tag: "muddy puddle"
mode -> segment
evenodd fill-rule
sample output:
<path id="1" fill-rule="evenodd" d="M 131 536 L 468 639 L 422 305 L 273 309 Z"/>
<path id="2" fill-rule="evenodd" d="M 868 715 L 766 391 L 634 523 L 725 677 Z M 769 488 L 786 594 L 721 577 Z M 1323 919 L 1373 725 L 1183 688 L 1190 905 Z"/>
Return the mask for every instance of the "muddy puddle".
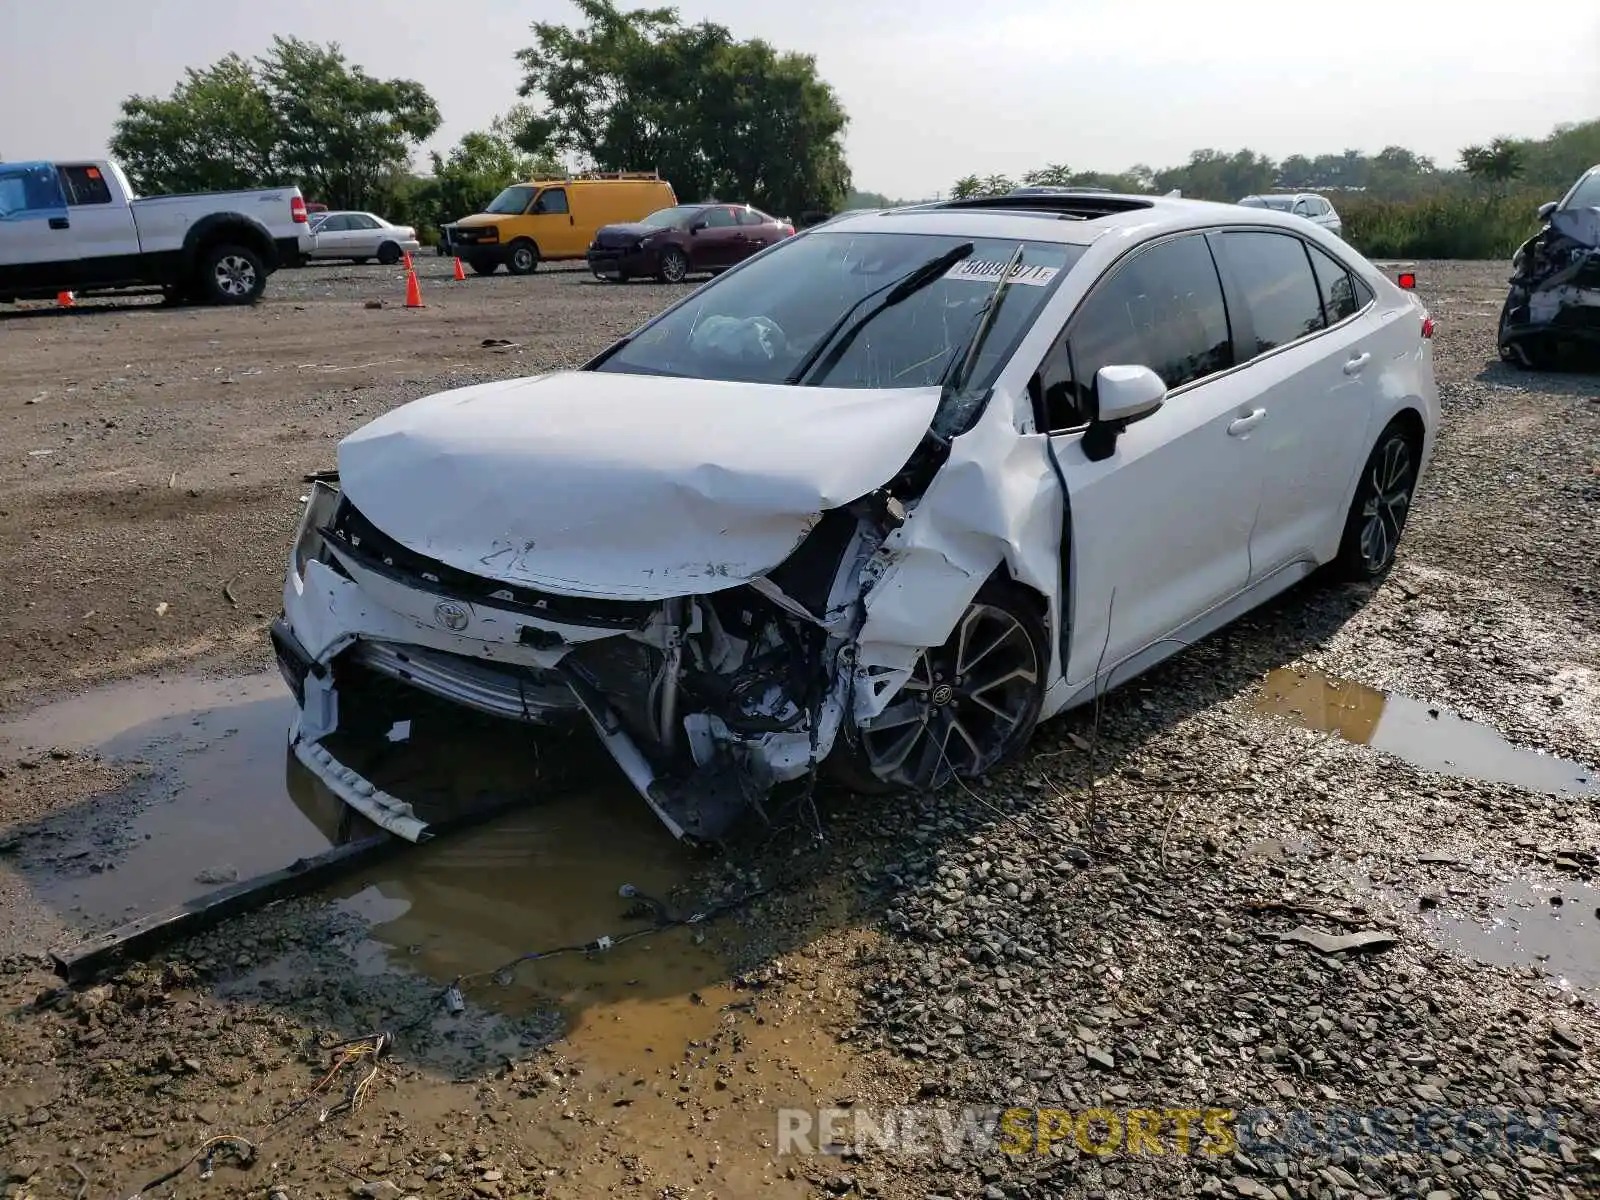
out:
<path id="1" fill-rule="evenodd" d="M 438 1128 L 451 1121 L 463 1098 L 448 1078 L 489 1077 L 547 1045 L 566 1066 L 515 1136 L 542 1161 L 567 1160 L 583 1185 L 567 1194 L 606 1195 L 640 1176 L 728 1195 L 805 1195 L 772 1154 L 778 1107 L 827 1105 L 842 1092 L 850 1063 L 825 1024 L 835 1010 L 817 993 L 744 986 L 732 964 L 777 962 L 844 924 L 843 913 L 788 929 L 728 917 L 660 930 L 642 894 L 683 918 L 711 903 L 695 886 L 701 863 L 669 835 L 600 750 L 419 705 L 406 740 L 371 739 L 361 755 L 339 755 L 384 789 L 415 803 L 419 815 L 511 795 L 528 801 L 494 822 L 406 849 L 331 888 L 325 897 L 343 922 L 327 940 L 292 908 L 223 927 L 196 945 L 219 994 L 239 1003 L 289 1008 L 343 1037 L 410 1026 L 398 1045 L 424 1075 L 384 1102 Z M 137 783 L 20 832 L 22 849 L 5 860 L 43 901 L 86 932 L 204 894 L 221 878 L 248 877 L 372 831 L 299 764 L 285 744 L 292 703 L 276 673 L 236 680 L 151 680 L 108 688 L 40 710 L 0 729 L 0 744 L 29 754 L 57 747 L 143 764 Z M 441 990 L 459 980 L 460 1005 L 442 1001 Z"/>
<path id="2" fill-rule="evenodd" d="M 274 673 L 224 681 L 182 677 L 117 684 L 38 709 L 0 728 L 0 745 L 7 753 L 32 754 L 54 748 L 76 753 L 93 752 L 112 762 L 137 765 L 140 775 L 126 789 L 93 797 L 32 827 L 12 831 L 24 840 L 12 859 L 42 903 L 88 927 L 103 927 L 192 898 L 229 881 L 276 868 L 329 847 L 328 837 L 289 800 L 285 768 L 286 733 L 294 706 L 280 677 Z"/>
<path id="3" fill-rule="evenodd" d="M 1600 994 L 1600 887 L 1579 882 L 1541 883 L 1523 878 L 1495 883 L 1483 897 L 1463 908 L 1451 902 L 1430 915 L 1430 922 L 1443 943 L 1464 956 L 1497 966 L 1532 967 L 1546 974 L 1559 988 Z"/>
<path id="4" fill-rule="evenodd" d="M 1593 791 L 1600 795 L 1600 775 L 1584 764 L 1512 745 L 1496 730 L 1403 695 L 1385 693 L 1351 681 L 1336 679 L 1311 670 L 1281 667 L 1268 673 L 1256 696 L 1255 709 L 1396 756 L 1423 770 L 1554 794 Z"/>

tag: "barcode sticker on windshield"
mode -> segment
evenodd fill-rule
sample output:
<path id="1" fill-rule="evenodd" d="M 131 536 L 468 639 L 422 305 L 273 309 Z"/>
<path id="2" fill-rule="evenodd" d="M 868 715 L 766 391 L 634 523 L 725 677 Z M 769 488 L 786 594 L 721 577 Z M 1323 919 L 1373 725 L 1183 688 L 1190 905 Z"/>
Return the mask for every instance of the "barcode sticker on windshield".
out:
<path id="1" fill-rule="evenodd" d="M 999 261 L 988 261 L 967 259 L 954 265 L 945 275 L 946 279 L 962 279 L 996 284 L 1007 263 Z M 1010 283 L 1043 286 L 1048 284 L 1058 272 L 1058 268 L 1039 265 L 1032 266 L 1022 263 L 1010 276 Z"/>

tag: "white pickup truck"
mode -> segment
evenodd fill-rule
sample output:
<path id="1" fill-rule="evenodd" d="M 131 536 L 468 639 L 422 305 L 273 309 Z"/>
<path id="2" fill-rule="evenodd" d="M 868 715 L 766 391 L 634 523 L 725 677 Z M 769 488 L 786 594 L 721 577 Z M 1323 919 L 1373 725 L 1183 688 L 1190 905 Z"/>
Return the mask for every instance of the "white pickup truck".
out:
<path id="1" fill-rule="evenodd" d="M 268 275 L 282 266 L 300 266 L 313 244 L 304 198 L 297 187 L 252 191 L 136 198 L 121 168 L 107 161 L 0 163 L 0 301 L 53 297 L 59 293 L 159 287 L 172 300 L 247 305 L 262 295 Z"/>

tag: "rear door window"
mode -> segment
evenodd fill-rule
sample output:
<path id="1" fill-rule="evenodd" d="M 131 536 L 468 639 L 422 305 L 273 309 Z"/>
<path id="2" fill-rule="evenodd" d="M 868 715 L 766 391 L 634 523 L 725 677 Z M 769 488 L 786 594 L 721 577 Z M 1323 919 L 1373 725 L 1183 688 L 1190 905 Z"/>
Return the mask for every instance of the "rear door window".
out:
<path id="1" fill-rule="evenodd" d="M 702 219 L 709 228 L 722 228 L 731 227 L 737 224 L 737 220 L 732 209 L 724 207 L 714 207 L 706 211 Z"/>
<path id="2" fill-rule="evenodd" d="M 1358 302 L 1355 281 L 1351 273 L 1331 256 L 1315 246 L 1307 246 L 1318 283 L 1327 323 L 1333 325 L 1356 313 L 1362 305 Z"/>
<path id="3" fill-rule="evenodd" d="M 738 210 L 737 215 L 738 223 L 742 226 L 756 226 L 773 223 L 773 219 L 765 213 L 751 208 Z"/>
<path id="4" fill-rule="evenodd" d="M 1304 243 L 1293 235 L 1260 231 L 1225 231 L 1217 238 L 1225 264 L 1240 293 L 1253 333 L 1253 344 L 1245 348 L 1250 359 L 1325 328 L 1321 296 Z"/>
<path id="5" fill-rule="evenodd" d="M 59 172 L 63 189 L 71 206 L 110 204 L 112 200 L 110 188 L 100 169 L 93 165 L 60 167 Z"/>
<path id="6" fill-rule="evenodd" d="M 1189 234 L 1150 246 L 1098 282 L 1068 324 L 1066 337 L 1058 341 L 1030 382 L 1040 428 L 1054 433 L 1086 425 L 1095 402 L 1095 379 L 1099 368 L 1114 365 L 1143 365 L 1155 371 L 1170 388 L 1178 388 L 1230 367 L 1233 361 L 1229 319 L 1217 269 L 1204 234 Z"/>

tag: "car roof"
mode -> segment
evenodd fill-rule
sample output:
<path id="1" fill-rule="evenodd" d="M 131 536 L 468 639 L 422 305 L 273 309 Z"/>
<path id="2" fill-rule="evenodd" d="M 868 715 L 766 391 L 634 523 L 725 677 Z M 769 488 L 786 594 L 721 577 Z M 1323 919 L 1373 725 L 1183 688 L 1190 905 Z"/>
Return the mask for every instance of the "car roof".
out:
<path id="1" fill-rule="evenodd" d="M 1303 220 L 1269 209 L 1244 210 L 1236 204 L 1159 196 L 1093 192 L 1071 192 L 1040 195 L 994 197 L 981 200 L 949 201 L 839 215 L 812 230 L 847 233 L 911 232 L 938 235 L 961 235 L 1088 245 L 1114 231 L 1143 240 L 1190 229 L 1228 225 L 1278 225 L 1296 232 L 1304 232 Z"/>

